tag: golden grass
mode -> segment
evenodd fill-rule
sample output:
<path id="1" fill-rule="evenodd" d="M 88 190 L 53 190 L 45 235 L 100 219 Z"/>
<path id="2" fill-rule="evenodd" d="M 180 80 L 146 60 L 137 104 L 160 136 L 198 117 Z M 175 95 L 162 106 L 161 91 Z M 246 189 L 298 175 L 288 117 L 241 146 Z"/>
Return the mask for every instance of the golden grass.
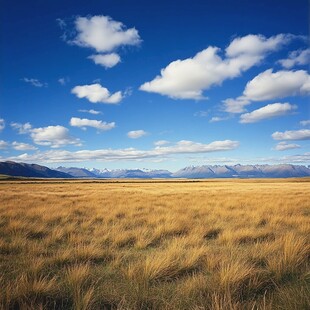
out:
<path id="1" fill-rule="evenodd" d="M 126 180 L 111 181 L 7 180 L 0 181 L 0 309 L 116 309 L 120 310 L 141 309 L 194 309 L 199 310 L 242 309 L 310 309 L 309 237 L 310 233 L 310 179 L 283 179 L 278 180 L 249 180 L 163 181 L 148 181 Z"/>

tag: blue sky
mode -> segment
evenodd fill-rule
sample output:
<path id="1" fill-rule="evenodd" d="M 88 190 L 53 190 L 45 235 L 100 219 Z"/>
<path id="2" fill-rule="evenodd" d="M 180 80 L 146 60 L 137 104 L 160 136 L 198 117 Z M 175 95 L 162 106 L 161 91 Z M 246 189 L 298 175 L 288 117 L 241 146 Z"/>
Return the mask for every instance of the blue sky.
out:
<path id="1" fill-rule="evenodd" d="M 68 166 L 106 168 L 150 168 L 176 170 L 189 165 L 220 164 L 275 164 L 279 163 L 310 164 L 310 111 L 309 104 L 310 82 L 309 72 L 308 1 L 180 1 L 176 2 L 158 1 L 20 1 L 2 2 L 1 8 L 0 145 L 0 160 L 12 160 L 46 165 L 51 167 Z"/>

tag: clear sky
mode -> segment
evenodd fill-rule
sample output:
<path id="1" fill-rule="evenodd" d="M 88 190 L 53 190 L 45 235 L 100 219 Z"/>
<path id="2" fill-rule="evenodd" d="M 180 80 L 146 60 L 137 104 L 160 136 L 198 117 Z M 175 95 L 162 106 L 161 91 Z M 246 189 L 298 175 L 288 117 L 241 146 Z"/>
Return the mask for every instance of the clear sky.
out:
<path id="1" fill-rule="evenodd" d="M 274 164 L 279 163 L 310 164 L 310 114 L 309 99 L 310 87 L 309 64 L 309 9 L 307 0 L 280 0 L 246 1 L 237 0 L 119 1 L 111 0 L 65 1 L 53 0 L 3 1 L 1 2 L 0 117 L 0 159 L 42 164 L 52 167 L 67 166 L 106 168 L 143 168 L 176 170 L 191 165 L 218 164 Z"/>

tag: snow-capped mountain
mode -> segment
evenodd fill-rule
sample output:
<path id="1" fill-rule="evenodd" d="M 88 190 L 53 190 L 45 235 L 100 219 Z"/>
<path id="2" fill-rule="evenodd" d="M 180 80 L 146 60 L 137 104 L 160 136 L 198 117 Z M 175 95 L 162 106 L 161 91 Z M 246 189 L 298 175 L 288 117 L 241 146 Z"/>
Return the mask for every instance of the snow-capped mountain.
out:
<path id="1" fill-rule="evenodd" d="M 88 170 L 97 176 L 97 177 L 104 178 L 167 178 L 171 177 L 171 172 L 170 172 L 166 170 L 161 170 L 139 169 L 117 169 L 113 170 L 105 169 L 99 170 L 101 169 L 90 169 Z"/>
<path id="2" fill-rule="evenodd" d="M 309 167 L 298 165 L 283 164 L 273 165 L 241 165 L 239 164 L 230 166 L 226 165 L 214 165 L 192 166 L 186 167 L 178 171 L 173 173 L 167 170 L 134 169 L 119 169 L 111 170 L 107 169 L 85 168 L 70 168 L 58 167 L 56 170 L 70 174 L 74 177 L 115 178 L 198 178 L 270 178 L 303 177 L 310 176 L 310 171 Z"/>
<path id="3" fill-rule="evenodd" d="M 68 167 L 59 167 L 54 170 L 63 172 L 77 178 L 171 178 L 171 172 L 164 170 L 138 169 L 117 169 L 113 170 L 107 169 L 86 168 Z"/>
<path id="4" fill-rule="evenodd" d="M 298 165 L 283 164 L 275 165 L 239 165 L 227 166 L 228 165 L 222 166 L 217 165 L 211 166 L 206 165 L 204 166 L 193 166 L 184 168 L 172 174 L 172 177 L 185 178 L 232 178 L 236 177 L 251 178 L 270 178 L 303 177 L 310 176 L 310 171 L 309 167 Z"/>

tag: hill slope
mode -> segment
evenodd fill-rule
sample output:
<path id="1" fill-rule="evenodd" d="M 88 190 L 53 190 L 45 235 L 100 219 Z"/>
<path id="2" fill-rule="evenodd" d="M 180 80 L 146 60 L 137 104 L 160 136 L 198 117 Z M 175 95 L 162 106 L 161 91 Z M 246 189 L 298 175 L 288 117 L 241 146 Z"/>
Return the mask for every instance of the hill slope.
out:
<path id="1" fill-rule="evenodd" d="M 5 161 L 7 162 L 0 162 L 0 174 L 3 174 L 13 176 L 29 177 L 50 178 L 72 178 L 72 176 L 66 173 L 50 169 L 47 167 L 35 164 L 18 163 L 10 161 Z"/>

